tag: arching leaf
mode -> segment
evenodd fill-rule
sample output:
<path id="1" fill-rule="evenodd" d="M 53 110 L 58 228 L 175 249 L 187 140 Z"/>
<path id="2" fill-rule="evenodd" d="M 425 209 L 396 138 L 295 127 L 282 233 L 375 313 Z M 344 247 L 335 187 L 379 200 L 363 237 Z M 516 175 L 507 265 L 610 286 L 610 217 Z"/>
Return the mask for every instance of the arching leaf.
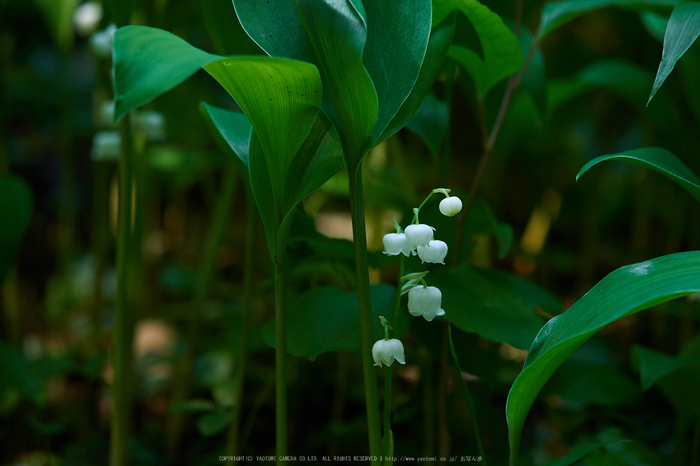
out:
<path id="1" fill-rule="evenodd" d="M 611 160 L 617 160 L 624 161 L 649 168 L 669 178 L 679 185 L 700 201 L 700 179 L 679 159 L 675 155 L 664 149 L 658 148 L 642 148 L 621 153 L 606 155 L 598 157 L 585 164 L 576 177 L 577 180 L 592 167 L 604 161 Z"/>
<path id="2" fill-rule="evenodd" d="M 548 321 L 538 334 L 531 347 L 523 369 L 511 388 L 507 402 L 506 413 L 508 422 L 511 458 L 517 457 L 524 422 L 535 399 L 546 382 L 563 361 L 578 347 L 604 326 L 624 316 L 646 309 L 662 302 L 700 291 L 700 251 L 673 254 L 623 267 L 609 274 L 564 313 Z"/>

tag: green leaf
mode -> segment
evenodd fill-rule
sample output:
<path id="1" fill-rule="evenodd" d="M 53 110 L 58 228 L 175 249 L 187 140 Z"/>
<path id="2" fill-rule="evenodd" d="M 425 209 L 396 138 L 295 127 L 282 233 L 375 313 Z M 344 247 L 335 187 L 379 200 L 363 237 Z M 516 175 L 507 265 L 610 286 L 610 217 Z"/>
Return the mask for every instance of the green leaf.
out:
<path id="1" fill-rule="evenodd" d="M 247 168 L 249 157 L 248 148 L 252 127 L 251 123 L 245 114 L 224 109 L 202 102 L 200 105 L 200 111 L 210 124 L 214 130 L 214 135 L 218 136 L 217 141 L 225 143 L 219 147 L 228 147 Z"/>
<path id="2" fill-rule="evenodd" d="M 430 0 L 363 0 L 367 21 L 367 41 L 364 49 L 363 62 L 371 78 L 377 95 L 378 105 L 378 117 L 371 136 L 372 143 L 376 142 L 396 115 L 413 89 L 419 76 L 428 46 L 431 30 L 432 7 Z"/>
<path id="3" fill-rule="evenodd" d="M 642 395 L 637 384 L 610 364 L 604 365 L 584 361 L 568 360 L 563 363 L 557 372 L 556 371 L 543 390 L 546 393 L 555 393 L 564 400 L 569 402 L 607 406 L 624 405 L 628 406 L 637 403 Z"/>
<path id="4" fill-rule="evenodd" d="M 33 198 L 31 188 L 23 179 L 10 175 L 0 176 L 0 223 L 0 285 L 14 261 L 17 250 L 29 224 L 33 210 Z"/>
<path id="5" fill-rule="evenodd" d="M 522 87 L 529 95 L 536 107 L 541 118 L 544 120 L 547 114 L 547 84 L 545 62 L 544 56 L 540 47 L 537 47 L 526 70 L 521 83 Z M 532 44 L 534 38 L 530 31 L 522 27 L 518 38 L 523 56 L 527 54 Z"/>
<path id="6" fill-rule="evenodd" d="M 641 380 L 641 385 L 643 390 L 647 390 L 653 386 L 657 381 L 670 374 L 684 368 L 691 366 L 700 364 L 700 357 L 691 358 L 679 357 L 672 357 L 648 348 L 638 345 L 633 348 L 633 354 L 639 364 L 639 368 Z"/>
<path id="7" fill-rule="evenodd" d="M 528 281 L 502 271 L 475 268 L 464 265 L 454 269 L 444 267 L 432 270 L 426 281 L 430 285 L 438 287 L 442 293 L 442 307 L 445 311 L 445 319 L 451 322 L 464 331 L 476 333 L 490 341 L 507 343 L 512 346 L 523 349 L 528 348 L 542 326 L 544 320 L 534 312 L 537 306 L 554 315 L 561 309 L 557 300 Z"/>
<path id="8" fill-rule="evenodd" d="M 434 159 L 436 157 L 442 142 L 447 133 L 449 121 L 449 108 L 447 104 L 429 93 L 426 97 L 416 113 L 406 126 L 409 129 L 420 137 L 428 147 Z"/>
<path id="9" fill-rule="evenodd" d="M 226 428 L 230 423 L 232 419 L 232 412 L 227 410 L 225 411 L 219 411 L 207 414 L 200 417 L 197 422 L 198 429 L 202 436 L 207 437 L 213 436 Z"/>
<path id="10" fill-rule="evenodd" d="M 477 53 L 462 46 L 454 45 L 449 49 L 449 56 L 454 59 L 469 72 L 474 81 L 477 97 L 481 100 L 493 86 L 519 69 L 523 63 L 523 57 L 518 40 L 508 28 L 500 17 L 485 6 L 474 0 L 441 0 L 435 2 L 434 11 L 434 22 L 440 22 L 450 13 L 455 10 L 460 11 L 469 18 L 480 40 L 483 53 L 483 58 Z"/>
<path id="11" fill-rule="evenodd" d="M 700 4 L 693 2 L 684 2 L 675 7 L 672 12 L 665 31 L 664 42 L 662 57 L 656 76 L 652 90 L 648 100 L 647 105 L 652 99 L 667 77 L 673 69 L 676 63 L 695 41 L 700 34 Z"/>
<path id="12" fill-rule="evenodd" d="M 521 435 L 525 419 L 537 395 L 558 366 L 578 347 L 604 326 L 622 317 L 653 306 L 659 303 L 700 291 L 700 252 L 695 251 L 669 255 L 620 268 L 608 275 L 564 313 L 548 321 L 538 334 L 531 347 L 523 369 L 511 388 L 508 398 L 506 411 L 509 429 L 509 437 L 511 448 L 511 457 L 517 457 Z"/>
<path id="13" fill-rule="evenodd" d="M 319 287 L 306 292 L 290 302 L 287 311 L 287 350 L 289 354 L 314 359 L 320 354 L 330 351 L 347 351 L 361 353 L 361 346 L 357 292 L 348 292 L 332 287 Z M 373 334 L 375 341 L 384 338 L 384 332 L 379 320 L 380 315 L 390 319 L 392 315 L 396 291 L 395 287 L 384 285 L 373 285 L 371 289 Z M 397 339 L 405 333 L 408 326 L 408 312 L 401 312 L 399 322 L 392 322 Z M 275 347 L 274 319 L 267 322 L 263 328 L 263 337 L 268 344 Z"/>
<path id="14" fill-rule="evenodd" d="M 575 463 L 575 462 L 601 447 L 611 443 L 622 442 L 628 442 L 628 440 L 612 440 L 590 445 L 583 445 L 572 448 L 567 456 L 546 463 L 545 466 L 569 466 Z"/>
<path id="15" fill-rule="evenodd" d="M 687 191 L 697 199 L 700 200 L 700 179 L 692 172 L 688 168 L 684 163 L 674 155 L 664 149 L 658 148 L 642 148 L 621 153 L 605 155 L 596 158 L 590 161 L 581 169 L 576 178 L 576 180 L 593 166 L 601 162 L 609 160 L 619 160 L 628 162 L 651 169 L 667 177 L 675 182 Z"/>
<path id="16" fill-rule="evenodd" d="M 453 38 L 455 27 L 455 15 L 451 14 L 440 23 L 433 27 L 425 56 L 418 79 L 410 94 L 375 144 L 378 144 L 397 132 L 407 124 L 414 115 L 428 93 L 441 69 Z"/>
<path id="17" fill-rule="evenodd" d="M 262 146 L 254 130 L 251 134 L 249 146 L 249 166 L 248 164 L 251 188 L 262 219 L 265 235 L 271 257 L 274 258 L 278 247 L 277 239 L 283 216 L 275 198 L 267 163 L 263 154 Z"/>
<path id="18" fill-rule="evenodd" d="M 667 11 L 680 3 L 680 0 L 565 0 L 549 2 L 544 6 L 537 36 L 540 41 L 547 35 L 564 24 L 594 10 L 611 6 L 635 10 Z"/>

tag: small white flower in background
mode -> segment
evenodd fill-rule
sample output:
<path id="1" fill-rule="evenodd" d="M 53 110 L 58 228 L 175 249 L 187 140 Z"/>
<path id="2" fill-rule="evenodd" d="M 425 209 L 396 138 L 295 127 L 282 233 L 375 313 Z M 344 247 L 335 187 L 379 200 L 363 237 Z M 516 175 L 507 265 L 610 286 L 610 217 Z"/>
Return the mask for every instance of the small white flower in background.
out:
<path id="1" fill-rule="evenodd" d="M 101 58 L 110 58 L 112 53 L 112 43 L 114 35 L 117 30 L 117 26 L 115 24 L 111 24 L 104 29 L 105 30 L 95 32 L 90 36 L 89 43 L 90 50 L 97 56 Z"/>
<path id="2" fill-rule="evenodd" d="M 119 131 L 99 131 L 94 135 L 91 155 L 92 161 L 113 160 L 118 160 L 120 154 L 121 144 L 121 136 Z"/>
<path id="3" fill-rule="evenodd" d="M 154 111 L 142 111 L 134 113 L 133 120 L 134 129 L 144 134 L 148 141 L 161 141 L 166 139 L 165 124 L 165 117 L 160 112 Z"/>
<path id="4" fill-rule="evenodd" d="M 384 252 L 382 253 L 393 256 L 403 253 L 407 258 L 412 252 L 415 256 L 415 253 L 404 233 L 390 233 L 383 236 Z"/>
<path id="5" fill-rule="evenodd" d="M 86 2 L 78 7 L 75 11 L 73 17 L 73 23 L 77 33 L 82 36 L 86 36 L 94 32 L 98 26 L 103 16 L 103 10 L 101 4 L 94 2 Z"/>
<path id="6" fill-rule="evenodd" d="M 440 240 L 430 240 L 427 246 L 417 246 L 417 253 L 424 264 L 426 262 L 431 263 L 436 263 L 444 265 L 444 260 L 448 251 L 448 247 L 446 243 Z"/>
<path id="7" fill-rule="evenodd" d="M 114 118 L 115 110 L 115 104 L 113 100 L 105 100 L 99 107 L 96 122 L 99 127 L 111 128 L 115 126 Z"/>
<path id="8" fill-rule="evenodd" d="M 405 364 L 404 348 L 402 342 L 397 339 L 391 339 L 387 340 L 383 339 L 375 343 L 372 349 L 373 358 L 376 366 L 382 367 L 382 363 L 387 366 L 391 366 L 395 359 L 401 364 Z"/>
<path id="9" fill-rule="evenodd" d="M 413 249 L 419 246 L 428 246 L 429 241 L 433 239 L 433 228 L 427 225 L 423 224 L 412 224 L 407 227 L 404 231 L 405 235 Z"/>
<path id="10" fill-rule="evenodd" d="M 408 294 L 408 309 L 410 314 L 414 316 L 423 316 L 427 321 L 431 321 L 437 316 L 445 315 L 445 311 L 441 307 L 441 300 L 442 296 L 440 290 L 433 286 L 426 287 L 419 285 L 410 290 Z"/>
<path id="11" fill-rule="evenodd" d="M 454 216 L 459 213 L 462 209 L 462 202 L 458 197 L 454 196 L 450 196 L 445 198 L 440 202 L 439 207 L 440 212 L 444 215 L 450 217 Z"/>

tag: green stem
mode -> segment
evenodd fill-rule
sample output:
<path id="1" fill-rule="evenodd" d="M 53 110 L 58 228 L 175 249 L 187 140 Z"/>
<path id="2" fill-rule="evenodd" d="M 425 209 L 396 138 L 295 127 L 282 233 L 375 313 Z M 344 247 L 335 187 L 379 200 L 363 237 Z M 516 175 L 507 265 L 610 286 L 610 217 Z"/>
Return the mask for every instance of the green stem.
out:
<path id="1" fill-rule="evenodd" d="M 226 449 L 226 456 L 237 456 L 239 452 L 239 441 L 243 396 L 245 383 L 246 363 L 251 322 L 251 307 L 253 291 L 253 269 L 255 236 L 256 208 L 251 191 L 247 193 L 248 201 L 244 266 L 241 335 L 236 360 L 233 388 L 233 396 L 234 404 L 231 423 L 228 434 Z"/>
<path id="2" fill-rule="evenodd" d="M 451 324 L 448 322 L 448 331 L 450 351 L 452 355 L 455 365 L 458 371 L 458 377 L 461 382 L 467 400 L 472 423 L 475 434 L 479 454 L 482 458 L 482 465 L 486 464 L 482 440 L 471 397 L 467 386 L 463 376 L 462 375 L 462 370 L 457 356 L 452 337 Z"/>
<path id="3" fill-rule="evenodd" d="M 277 256 L 275 262 L 275 322 L 276 344 L 276 442 L 277 464 L 285 464 L 280 458 L 287 455 L 287 389 L 286 316 L 284 299 L 285 287 L 285 257 L 286 244 L 279 250 L 283 252 Z"/>
<path id="4" fill-rule="evenodd" d="M 132 171 L 133 167 L 132 141 L 130 127 L 130 115 L 126 114 L 121 123 L 122 148 L 119 163 L 119 189 L 116 255 L 117 290 L 115 302 L 112 356 L 113 375 L 110 453 L 110 466 L 126 466 L 129 462 L 127 444 L 131 421 L 131 402 L 130 389 L 131 375 L 130 320 L 129 269 L 129 261 L 131 245 L 132 195 Z"/>
<path id="5" fill-rule="evenodd" d="M 383 429 L 384 436 L 384 456 L 386 457 L 393 456 L 392 447 L 391 422 L 392 400 L 392 366 L 385 366 L 385 385 L 384 408 L 384 431 Z M 384 465 L 391 464 L 385 460 Z"/>
<path id="6" fill-rule="evenodd" d="M 214 207 L 213 217 L 205 239 L 204 250 L 201 264 L 194 291 L 192 314 L 192 319 L 186 339 L 186 349 L 173 396 L 173 404 L 181 403 L 188 398 L 191 390 L 192 374 L 200 334 L 201 322 L 201 309 L 205 302 L 216 264 L 217 251 L 223 238 L 236 191 L 238 176 L 234 165 L 231 161 L 225 168 L 222 184 L 221 192 Z M 168 434 L 168 448 L 171 458 L 177 458 L 186 419 L 186 413 L 174 413 L 170 421 L 170 428 Z"/>
<path id="7" fill-rule="evenodd" d="M 367 250 L 362 182 L 362 165 L 361 163 L 353 170 L 348 170 L 350 200 L 356 265 L 360 319 L 362 356 L 369 441 L 370 455 L 377 457 L 381 456 L 381 440 L 379 404 L 378 400 L 376 372 L 374 368 L 371 350 L 373 345 L 372 336 L 372 326 L 371 301 L 367 255 Z M 376 460 L 373 464 L 378 465 Z"/>
<path id="8" fill-rule="evenodd" d="M 402 294 L 402 282 L 401 278 L 404 274 L 405 262 L 405 256 L 402 254 L 400 254 L 400 264 L 397 287 L 395 298 L 394 308 L 391 322 L 394 327 L 394 337 L 396 337 L 396 326 L 398 322 L 401 298 Z"/>

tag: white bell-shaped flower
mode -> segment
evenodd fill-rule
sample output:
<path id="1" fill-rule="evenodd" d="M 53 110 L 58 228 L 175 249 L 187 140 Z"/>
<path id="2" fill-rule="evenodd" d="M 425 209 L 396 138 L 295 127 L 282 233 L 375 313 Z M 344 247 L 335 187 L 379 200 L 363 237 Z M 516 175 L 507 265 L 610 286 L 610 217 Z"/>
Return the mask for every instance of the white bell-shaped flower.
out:
<path id="1" fill-rule="evenodd" d="M 427 246 L 417 246 L 417 253 L 423 262 L 444 264 L 444 260 L 448 251 L 448 247 L 446 243 L 440 240 L 430 240 Z"/>
<path id="2" fill-rule="evenodd" d="M 444 215 L 450 217 L 454 216 L 459 213 L 462 209 L 462 202 L 458 197 L 454 196 L 450 196 L 445 198 L 440 202 L 439 207 L 440 212 Z"/>
<path id="3" fill-rule="evenodd" d="M 445 311 L 441 307 L 441 300 L 442 296 L 440 291 L 437 287 L 431 286 L 425 287 L 420 285 L 411 289 L 408 294 L 408 309 L 410 314 L 414 316 L 423 316 L 427 321 L 431 321 L 437 316 L 445 315 Z"/>
<path id="4" fill-rule="evenodd" d="M 383 253 L 385 254 L 394 256 L 403 253 L 407 258 L 412 252 L 415 253 L 404 233 L 388 233 L 383 238 L 384 249 Z"/>
<path id="5" fill-rule="evenodd" d="M 104 30 L 93 33 L 89 39 L 89 47 L 92 52 L 99 57 L 103 58 L 107 58 L 111 57 L 112 51 L 112 43 L 114 35 L 117 30 L 117 26 L 114 24 L 109 24 Z"/>
<path id="6" fill-rule="evenodd" d="M 373 345 L 372 352 L 373 358 L 376 366 L 382 367 L 382 363 L 387 366 L 391 366 L 395 359 L 401 364 L 405 364 L 404 348 L 402 342 L 397 339 L 393 339 L 387 340 L 383 339 L 378 341 Z"/>
<path id="7" fill-rule="evenodd" d="M 135 130 L 143 133 L 148 141 L 161 141 L 166 139 L 165 124 L 165 118 L 162 113 L 155 111 L 141 111 L 135 113 L 133 120 L 133 126 Z"/>
<path id="8" fill-rule="evenodd" d="M 87 2 L 77 7 L 73 16 L 73 23 L 77 33 L 82 36 L 86 36 L 94 32 L 99 25 L 103 15 L 103 9 L 101 3 L 91 2 Z"/>
<path id="9" fill-rule="evenodd" d="M 433 239 L 433 228 L 428 225 L 422 224 L 412 224 L 407 227 L 404 231 L 405 235 L 413 249 L 419 246 L 428 246 L 429 241 Z"/>
<path id="10" fill-rule="evenodd" d="M 121 147 L 121 136 L 119 131 L 99 131 L 94 135 L 91 155 L 92 161 L 99 161 L 106 160 L 115 161 L 119 158 Z"/>

